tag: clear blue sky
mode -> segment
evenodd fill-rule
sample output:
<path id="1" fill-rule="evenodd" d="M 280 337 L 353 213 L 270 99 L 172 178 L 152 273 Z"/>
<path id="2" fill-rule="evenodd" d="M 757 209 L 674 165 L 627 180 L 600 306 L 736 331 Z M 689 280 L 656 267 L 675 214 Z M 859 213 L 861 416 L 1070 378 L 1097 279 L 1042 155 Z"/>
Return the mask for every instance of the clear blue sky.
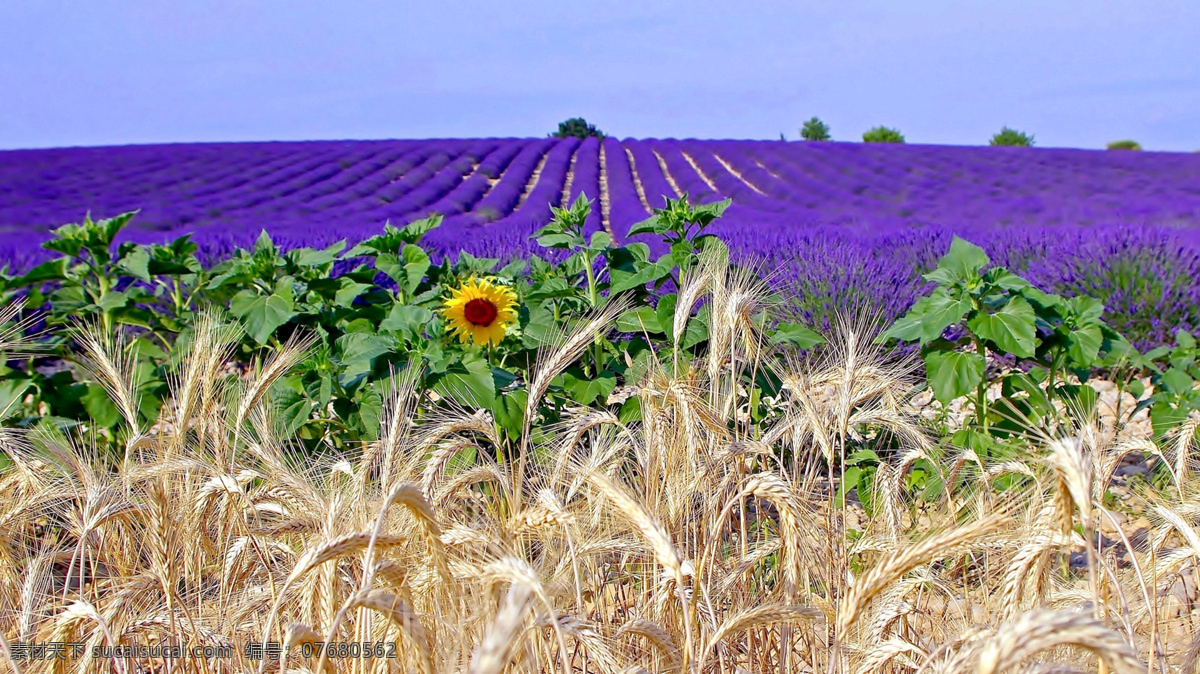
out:
<path id="1" fill-rule="evenodd" d="M 836 140 L 858 140 L 865 129 L 878 123 L 898 127 L 912 143 L 981 144 L 1004 124 L 1035 134 L 1039 146 L 1094 147 L 1129 137 L 1154 150 L 1200 150 L 1200 3 L 1195 0 L 897 0 L 732 2 L 505 0 L 362 1 L 250 0 L 0 0 L 0 148 L 204 141 L 511 136 L 544 136 L 566 117 L 583 116 L 611 135 L 641 137 L 795 139 L 802 121 L 816 114 L 830 124 Z"/>

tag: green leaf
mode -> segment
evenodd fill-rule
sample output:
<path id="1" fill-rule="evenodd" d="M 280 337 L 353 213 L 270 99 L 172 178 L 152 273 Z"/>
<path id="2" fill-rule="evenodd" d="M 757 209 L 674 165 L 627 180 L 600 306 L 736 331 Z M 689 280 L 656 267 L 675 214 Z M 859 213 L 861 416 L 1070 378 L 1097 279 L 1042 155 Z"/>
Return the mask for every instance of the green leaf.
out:
<path id="1" fill-rule="evenodd" d="M 297 266 L 302 267 L 319 267 L 333 262 L 337 259 L 338 255 L 346 246 L 346 242 L 343 240 L 332 245 L 322 250 L 315 250 L 306 248 L 292 251 L 289 255 Z"/>
<path id="2" fill-rule="evenodd" d="M 535 240 L 539 245 L 545 248 L 566 249 L 576 245 L 581 245 L 583 242 L 581 238 L 569 233 L 551 233 L 539 237 Z"/>
<path id="3" fill-rule="evenodd" d="M 361 382 L 363 378 L 373 370 L 375 361 L 379 357 L 392 351 L 395 347 L 395 341 L 390 337 L 365 333 L 350 333 L 342 336 L 335 341 L 337 360 L 343 367 L 338 380 L 342 388 L 352 388 Z"/>
<path id="4" fill-rule="evenodd" d="M 553 298 L 573 297 L 578 295 L 578 290 L 564 279 L 555 277 L 542 280 L 536 281 L 525 296 L 527 300 L 536 301 Z"/>
<path id="5" fill-rule="evenodd" d="M 1150 413 L 1152 428 L 1155 435 L 1160 437 L 1181 426 L 1188 419 L 1188 409 L 1181 407 L 1174 407 L 1163 400 L 1152 405 Z"/>
<path id="6" fill-rule="evenodd" d="M 442 214 L 434 214 L 426 218 L 414 221 L 406 225 L 399 230 L 400 237 L 403 242 L 407 244 L 414 244 L 419 243 L 420 239 L 427 233 L 438 227 L 442 224 L 443 218 Z"/>
<path id="7" fill-rule="evenodd" d="M 404 243 L 404 239 L 399 229 L 398 229 L 385 222 L 384 229 L 384 234 L 369 237 L 353 247 L 345 254 L 345 258 L 376 255 L 384 253 L 396 253 Z"/>
<path id="8" fill-rule="evenodd" d="M 588 248 L 593 251 L 602 252 L 612 246 L 613 240 L 611 235 L 604 231 L 598 231 L 593 234 Z"/>
<path id="9" fill-rule="evenodd" d="M 1082 325 L 1098 322 L 1103 314 L 1104 306 L 1102 302 L 1096 298 L 1085 296 L 1076 296 L 1066 301 L 1068 310 L 1074 318 L 1077 324 Z"/>
<path id="10" fill-rule="evenodd" d="M 574 401 L 582 405 L 591 405 L 597 398 L 604 399 L 615 389 L 617 379 L 613 373 L 606 371 L 593 380 L 585 377 L 577 377 L 569 370 L 563 374 L 564 388 L 571 396 Z"/>
<path id="11" fill-rule="evenodd" d="M 1064 306 L 1066 302 L 1061 296 L 1048 293 L 1034 287 L 1030 286 L 1021 290 L 1020 295 L 1028 301 L 1035 307 L 1040 310 L 1045 310 L 1058 308 Z"/>
<path id="12" fill-rule="evenodd" d="M 661 234 L 667 230 L 658 214 L 631 226 L 626 236 L 629 237 L 640 234 Z"/>
<path id="13" fill-rule="evenodd" d="M 492 409 L 495 405 L 495 387 L 493 375 L 490 367 L 486 361 L 476 358 L 466 359 L 450 366 L 444 373 L 437 377 L 433 390 L 439 394 L 472 408 Z"/>
<path id="14" fill-rule="evenodd" d="M 374 386 L 362 388 L 355 400 L 354 410 L 357 417 L 363 438 L 369 441 L 377 440 L 380 429 L 380 422 L 383 412 L 383 397 Z"/>
<path id="15" fill-rule="evenodd" d="M 149 268 L 151 257 L 149 249 L 144 246 L 137 246 L 127 255 L 120 261 L 119 268 L 125 271 L 141 281 L 149 282 L 151 279 Z"/>
<path id="16" fill-rule="evenodd" d="M 125 293 L 118 291 L 110 291 L 101 297 L 97 305 L 100 309 L 109 311 L 123 307 L 127 301 L 127 297 Z"/>
<path id="17" fill-rule="evenodd" d="M 1032 286 L 1027 280 L 1001 267 L 996 267 L 988 271 L 984 276 L 984 281 L 993 284 L 1002 289 L 1007 291 L 1019 293 Z"/>
<path id="18" fill-rule="evenodd" d="M 14 407 L 19 404 L 25 392 L 29 387 L 31 383 L 29 379 L 5 379 L 0 381 L 0 419 L 5 419 L 11 414 Z"/>
<path id="19" fill-rule="evenodd" d="M 374 265 L 377 270 L 383 273 L 394 281 L 400 286 L 406 285 L 407 275 L 406 270 L 398 255 L 390 253 L 380 253 L 375 258 Z"/>
<path id="20" fill-rule="evenodd" d="M 943 352 L 934 351 L 925 356 L 927 376 L 936 398 L 943 403 L 948 403 L 977 389 L 983 378 L 987 363 L 981 354 L 955 351 Z"/>
<path id="21" fill-rule="evenodd" d="M 66 277 L 68 268 L 68 261 L 65 257 L 48 261 L 36 266 L 24 275 L 13 280 L 12 287 L 26 286 L 46 282 L 61 281 Z"/>
<path id="22" fill-rule="evenodd" d="M 253 290 L 247 289 L 239 292 L 230 301 L 230 312 L 245 323 L 248 334 L 260 345 L 265 345 L 276 330 L 297 315 L 291 290 L 291 278 L 284 278 L 278 283 L 275 292 L 266 296 L 259 295 Z"/>
<path id="23" fill-rule="evenodd" d="M 557 332 L 557 326 L 549 301 L 530 308 L 522 328 L 522 343 L 527 348 L 534 349 L 552 343 Z"/>
<path id="24" fill-rule="evenodd" d="M 395 345 L 394 340 L 389 337 L 356 332 L 346 334 L 338 338 L 335 343 L 335 351 L 338 362 L 345 364 L 366 359 L 371 360 L 392 350 Z"/>
<path id="25" fill-rule="evenodd" d="M 404 262 L 404 279 L 406 283 L 405 290 L 409 293 L 415 292 L 426 275 L 431 265 L 430 257 L 424 249 L 414 244 L 408 244 L 401 250 L 401 257 Z"/>
<path id="26" fill-rule="evenodd" d="M 982 270 L 990 261 L 984 250 L 980 247 L 955 236 L 947 253 L 938 263 L 937 269 L 948 272 L 950 280 L 961 281 L 978 276 Z M 932 273 L 926 276 L 929 280 L 941 283 L 947 278 L 943 275 L 936 275 Z"/>
<path id="27" fill-rule="evenodd" d="M 81 401 L 88 413 L 97 425 L 104 428 L 113 428 L 121 419 L 121 414 L 104 387 L 94 383 L 88 383 L 86 393 L 82 396 Z"/>
<path id="28" fill-rule="evenodd" d="M 335 294 L 334 301 L 338 306 L 345 307 L 351 306 L 355 299 L 367 290 L 374 286 L 371 284 L 356 282 L 347 277 L 339 278 L 340 288 Z"/>
<path id="29" fill-rule="evenodd" d="M 678 298 L 677 293 L 671 293 L 661 296 L 655 309 L 657 320 L 666 336 L 668 343 L 673 343 L 674 339 L 674 321 Z"/>
<path id="30" fill-rule="evenodd" d="M 826 343 L 821 335 L 806 327 L 795 323 L 781 323 L 777 328 L 771 338 L 772 344 L 790 343 L 802 350 L 807 350 L 815 346 Z"/>
<path id="31" fill-rule="evenodd" d="M 640 383 L 655 361 L 657 357 L 653 350 L 649 348 L 645 348 L 632 358 L 632 365 L 624 372 L 624 380 L 627 385 L 635 385 Z"/>
<path id="32" fill-rule="evenodd" d="M 392 309 L 386 319 L 380 323 L 379 328 L 384 331 L 398 332 L 406 335 L 413 336 L 419 335 L 421 331 L 433 318 L 432 312 L 428 309 L 419 306 L 396 304 Z"/>
<path id="33" fill-rule="evenodd" d="M 312 412 L 316 405 L 302 393 L 291 388 L 277 385 L 273 389 L 272 401 L 276 411 L 276 419 L 282 423 L 284 432 L 289 435 L 293 434 L 308 421 Z"/>
<path id="34" fill-rule="evenodd" d="M 853 452 L 846 457 L 846 465 L 850 466 L 873 465 L 878 465 L 881 459 L 873 449 L 865 448 Z"/>
<path id="35" fill-rule="evenodd" d="M 495 398 L 495 403 L 492 409 L 496 423 L 510 440 L 519 439 L 523 424 L 525 407 L 528 397 L 528 392 L 524 389 L 518 389 L 504 394 Z"/>
<path id="36" fill-rule="evenodd" d="M 646 264 L 632 273 L 610 267 L 610 276 L 611 280 L 610 293 L 615 295 L 625 291 L 643 286 L 651 282 L 657 281 L 669 276 L 674 266 L 670 256 L 665 256 L 656 263 Z"/>
<path id="37" fill-rule="evenodd" d="M 669 256 L 674 266 L 683 269 L 687 269 L 691 267 L 692 263 L 696 261 L 695 250 L 692 241 L 685 239 L 671 243 Z"/>
<path id="38" fill-rule="evenodd" d="M 495 267 L 499 263 L 499 258 L 477 258 L 466 251 L 462 251 L 455 266 L 456 269 L 466 274 L 490 274 Z"/>
<path id="39" fill-rule="evenodd" d="M 261 255 L 274 256 L 278 253 L 269 234 L 264 228 L 256 240 L 252 253 L 256 256 Z"/>
<path id="40" fill-rule="evenodd" d="M 1010 299 L 1001 310 L 994 313 L 979 313 L 968 322 L 968 326 L 974 334 L 993 343 L 1003 352 L 1025 358 L 1032 357 L 1036 346 L 1035 312 L 1028 302 L 1018 295 Z"/>
<path id="41" fill-rule="evenodd" d="M 511 280 L 524 275 L 529 264 L 525 259 L 517 259 L 501 268 L 497 273 L 498 276 Z"/>
<path id="42" fill-rule="evenodd" d="M 1068 346 L 1068 355 L 1077 367 L 1091 367 L 1096 363 L 1103 340 L 1102 330 L 1099 326 L 1092 325 L 1076 330 L 1070 331 L 1067 336 Z"/>
<path id="43" fill-rule="evenodd" d="M 1162 384 L 1166 391 L 1172 394 L 1181 395 L 1192 391 L 1194 386 L 1194 380 L 1183 370 L 1178 368 L 1172 367 L 1161 378 Z"/>
<path id="44" fill-rule="evenodd" d="M 707 305 L 700 309 L 694 317 L 689 320 L 682 339 L 679 346 L 684 349 L 688 349 L 708 339 L 709 337 L 709 323 L 710 307 Z"/>
<path id="45" fill-rule="evenodd" d="M 890 328 L 881 335 L 882 340 L 893 338 L 905 341 L 919 341 L 923 345 L 939 338 L 947 327 L 960 323 L 971 309 L 971 302 L 967 298 L 955 299 L 942 289 L 938 289 L 932 294 L 917 301 L 909 312 L 896 321 Z"/>
<path id="46" fill-rule="evenodd" d="M 617 321 L 617 330 L 621 332 L 639 334 L 646 332 L 653 334 L 663 333 L 664 329 L 660 324 L 655 308 L 648 306 L 641 306 L 624 313 Z"/>
<path id="47" fill-rule="evenodd" d="M 862 473 L 862 469 L 858 467 L 849 467 L 843 472 L 841 481 L 835 496 L 835 501 L 839 507 L 844 507 L 845 503 L 845 495 L 847 491 L 857 488 Z"/>

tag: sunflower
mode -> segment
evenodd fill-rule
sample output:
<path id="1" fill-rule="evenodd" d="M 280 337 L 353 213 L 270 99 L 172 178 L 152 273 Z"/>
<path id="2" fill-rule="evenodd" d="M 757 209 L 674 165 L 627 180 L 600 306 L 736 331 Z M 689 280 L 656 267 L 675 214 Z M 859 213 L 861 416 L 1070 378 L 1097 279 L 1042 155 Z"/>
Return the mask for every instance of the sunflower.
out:
<path id="1" fill-rule="evenodd" d="M 459 288 L 451 289 L 451 297 L 445 300 L 442 310 L 449 329 L 464 343 L 470 340 L 478 344 L 499 344 L 504 338 L 507 327 L 516 320 L 516 295 L 510 288 L 496 283 L 489 279 L 476 279 L 472 277 Z"/>

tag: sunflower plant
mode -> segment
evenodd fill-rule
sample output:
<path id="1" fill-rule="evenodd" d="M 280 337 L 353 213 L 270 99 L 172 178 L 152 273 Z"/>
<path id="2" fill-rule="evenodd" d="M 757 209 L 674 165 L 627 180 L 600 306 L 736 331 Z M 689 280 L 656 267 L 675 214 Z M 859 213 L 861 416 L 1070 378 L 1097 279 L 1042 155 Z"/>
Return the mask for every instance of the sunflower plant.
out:
<path id="1" fill-rule="evenodd" d="M 501 430 L 512 439 L 519 437 L 526 388 L 539 350 L 554 343 L 554 337 L 621 295 L 631 308 L 616 321 L 614 334 L 596 338 L 581 358 L 552 381 L 539 411 L 542 422 L 553 423 L 578 406 L 605 406 L 619 385 L 637 382 L 654 352 L 664 347 L 699 354 L 708 339 L 707 309 L 698 310 L 679 346 L 672 344 L 671 326 L 676 308 L 675 288 L 702 250 L 724 246 L 705 231 L 730 203 L 693 205 L 686 197 L 671 201 L 629 232 L 638 239 L 660 238 L 667 251 L 658 257 L 644 240 L 618 245 L 599 222 L 586 195 L 567 206 L 552 208 L 552 221 L 534 235 L 545 253 L 509 262 L 462 253 L 437 260 L 422 246 L 424 236 L 442 224 L 438 214 L 383 231 L 348 249 L 342 241 L 328 247 L 281 250 L 265 231 L 250 249 L 236 249 L 209 265 L 200 263 L 195 245 L 184 239 L 165 245 L 117 244 L 115 236 L 134 214 L 59 229 L 46 247 L 65 256 L 19 277 L 3 277 L 5 292 L 26 292 L 30 300 L 22 317 L 45 317 L 57 350 L 30 363 L 0 372 L 0 381 L 12 382 L 10 398 L 20 398 L 19 424 L 110 429 L 119 416 L 99 384 L 82 366 L 63 330 L 81 306 L 98 306 L 111 328 L 137 342 L 142 395 L 162 402 L 164 380 L 176 375 L 197 316 L 208 308 L 222 311 L 242 328 L 230 358 L 231 371 L 249 372 L 297 339 L 312 341 L 305 359 L 269 392 L 288 433 L 314 450 L 323 445 L 349 448 L 374 439 L 385 392 L 392 374 L 412 364 L 420 369 L 420 387 L 463 406 L 489 410 Z M 631 419 L 638 414 L 636 399 L 621 399 L 620 415 Z"/>

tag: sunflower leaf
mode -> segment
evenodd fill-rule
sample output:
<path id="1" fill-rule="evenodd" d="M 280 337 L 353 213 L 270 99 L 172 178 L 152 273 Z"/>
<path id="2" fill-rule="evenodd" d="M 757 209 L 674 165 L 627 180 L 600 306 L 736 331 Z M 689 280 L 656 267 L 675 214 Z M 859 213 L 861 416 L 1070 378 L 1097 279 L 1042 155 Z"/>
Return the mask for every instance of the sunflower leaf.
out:
<path id="1" fill-rule="evenodd" d="M 495 407 L 495 385 L 491 368 L 487 362 L 475 355 L 471 355 L 452 365 L 443 373 L 436 377 L 432 390 L 467 407 L 491 409 Z"/>

